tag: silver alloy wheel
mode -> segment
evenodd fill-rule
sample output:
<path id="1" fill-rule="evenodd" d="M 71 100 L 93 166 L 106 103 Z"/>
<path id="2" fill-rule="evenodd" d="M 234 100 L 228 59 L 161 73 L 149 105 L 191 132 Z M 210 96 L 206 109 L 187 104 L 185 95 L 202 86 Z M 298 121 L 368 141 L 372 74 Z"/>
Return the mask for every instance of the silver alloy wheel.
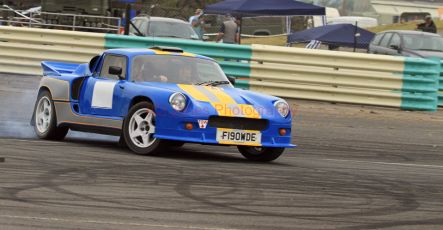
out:
<path id="1" fill-rule="evenodd" d="M 155 133 L 155 126 L 154 122 L 155 118 L 155 115 L 153 111 L 145 108 L 137 110 L 130 119 L 128 129 L 129 127 L 129 136 L 133 144 L 141 148 L 145 148 L 149 147 L 157 140 L 153 137 Z"/>
<path id="2" fill-rule="evenodd" d="M 35 115 L 35 122 L 37 129 L 40 133 L 44 133 L 48 131 L 50 125 L 52 113 L 52 108 L 50 99 L 48 97 L 44 96 L 39 101 L 36 108 Z"/>

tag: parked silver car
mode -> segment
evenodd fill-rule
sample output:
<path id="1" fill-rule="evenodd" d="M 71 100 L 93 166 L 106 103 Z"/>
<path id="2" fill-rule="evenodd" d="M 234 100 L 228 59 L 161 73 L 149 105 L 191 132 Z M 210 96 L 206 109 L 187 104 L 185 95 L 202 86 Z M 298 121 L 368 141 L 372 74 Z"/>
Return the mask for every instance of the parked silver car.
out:
<path id="1" fill-rule="evenodd" d="M 135 35 L 149 37 L 163 37 L 174 38 L 187 39 L 198 40 L 199 38 L 198 34 L 194 31 L 189 23 L 179 19 L 161 17 L 139 16 L 132 19 L 132 23 L 136 26 L 130 26 L 130 34 Z"/>
<path id="2" fill-rule="evenodd" d="M 440 35 L 436 34 L 417 31 L 392 30 L 378 33 L 371 42 L 369 48 L 369 53 L 399 56 L 428 58 L 429 57 L 436 57 L 443 58 L 443 39 Z"/>

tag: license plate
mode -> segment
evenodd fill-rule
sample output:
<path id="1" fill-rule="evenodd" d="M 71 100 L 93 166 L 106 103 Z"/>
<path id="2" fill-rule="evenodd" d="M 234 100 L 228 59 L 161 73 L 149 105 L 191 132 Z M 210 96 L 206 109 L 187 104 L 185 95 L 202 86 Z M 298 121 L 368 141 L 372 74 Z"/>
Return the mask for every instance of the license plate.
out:
<path id="1" fill-rule="evenodd" d="M 243 145 L 256 146 L 260 146 L 261 144 L 261 132 L 259 131 L 234 130 L 232 130 L 234 129 L 217 129 L 217 141 L 221 144 Z"/>

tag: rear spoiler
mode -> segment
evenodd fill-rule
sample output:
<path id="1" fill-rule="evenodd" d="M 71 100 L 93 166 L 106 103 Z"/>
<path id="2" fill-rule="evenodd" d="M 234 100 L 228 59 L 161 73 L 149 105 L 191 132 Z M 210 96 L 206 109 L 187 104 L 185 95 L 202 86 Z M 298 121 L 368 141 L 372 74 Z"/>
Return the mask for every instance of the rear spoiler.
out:
<path id="1" fill-rule="evenodd" d="M 76 73 L 80 66 L 84 65 L 83 64 L 69 63 L 59 62 L 43 61 L 41 64 L 43 71 L 43 75 L 46 76 L 60 76 L 63 74 L 72 74 Z"/>

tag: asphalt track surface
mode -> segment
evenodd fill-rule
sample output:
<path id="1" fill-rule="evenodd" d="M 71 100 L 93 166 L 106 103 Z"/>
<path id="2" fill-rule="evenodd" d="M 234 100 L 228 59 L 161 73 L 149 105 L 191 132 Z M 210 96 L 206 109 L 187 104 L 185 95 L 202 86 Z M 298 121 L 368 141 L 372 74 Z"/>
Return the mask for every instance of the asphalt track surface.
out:
<path id="1" fill-rule="evenodd" d="M 241 157 L 234 148 L 191 145 L 153 157 L 138 156 L 118 147 L 115 139 L 103 136 L 72 134 L 63 142 L 42 141 L 35 138 L 28 124 L 39 78 L 34 76 L 0 75 L 0 156 L 6 159 L 0 165 L 0 229 L 229 229 L 443 229 L 443 113 L 402 112 L 394 109 L 298 101 L 291 101 L 296 111 L 294 123 L 294 142 L 300 147 L 289 151 L 274 163 L 264 164 L 251 163 Z"/>

